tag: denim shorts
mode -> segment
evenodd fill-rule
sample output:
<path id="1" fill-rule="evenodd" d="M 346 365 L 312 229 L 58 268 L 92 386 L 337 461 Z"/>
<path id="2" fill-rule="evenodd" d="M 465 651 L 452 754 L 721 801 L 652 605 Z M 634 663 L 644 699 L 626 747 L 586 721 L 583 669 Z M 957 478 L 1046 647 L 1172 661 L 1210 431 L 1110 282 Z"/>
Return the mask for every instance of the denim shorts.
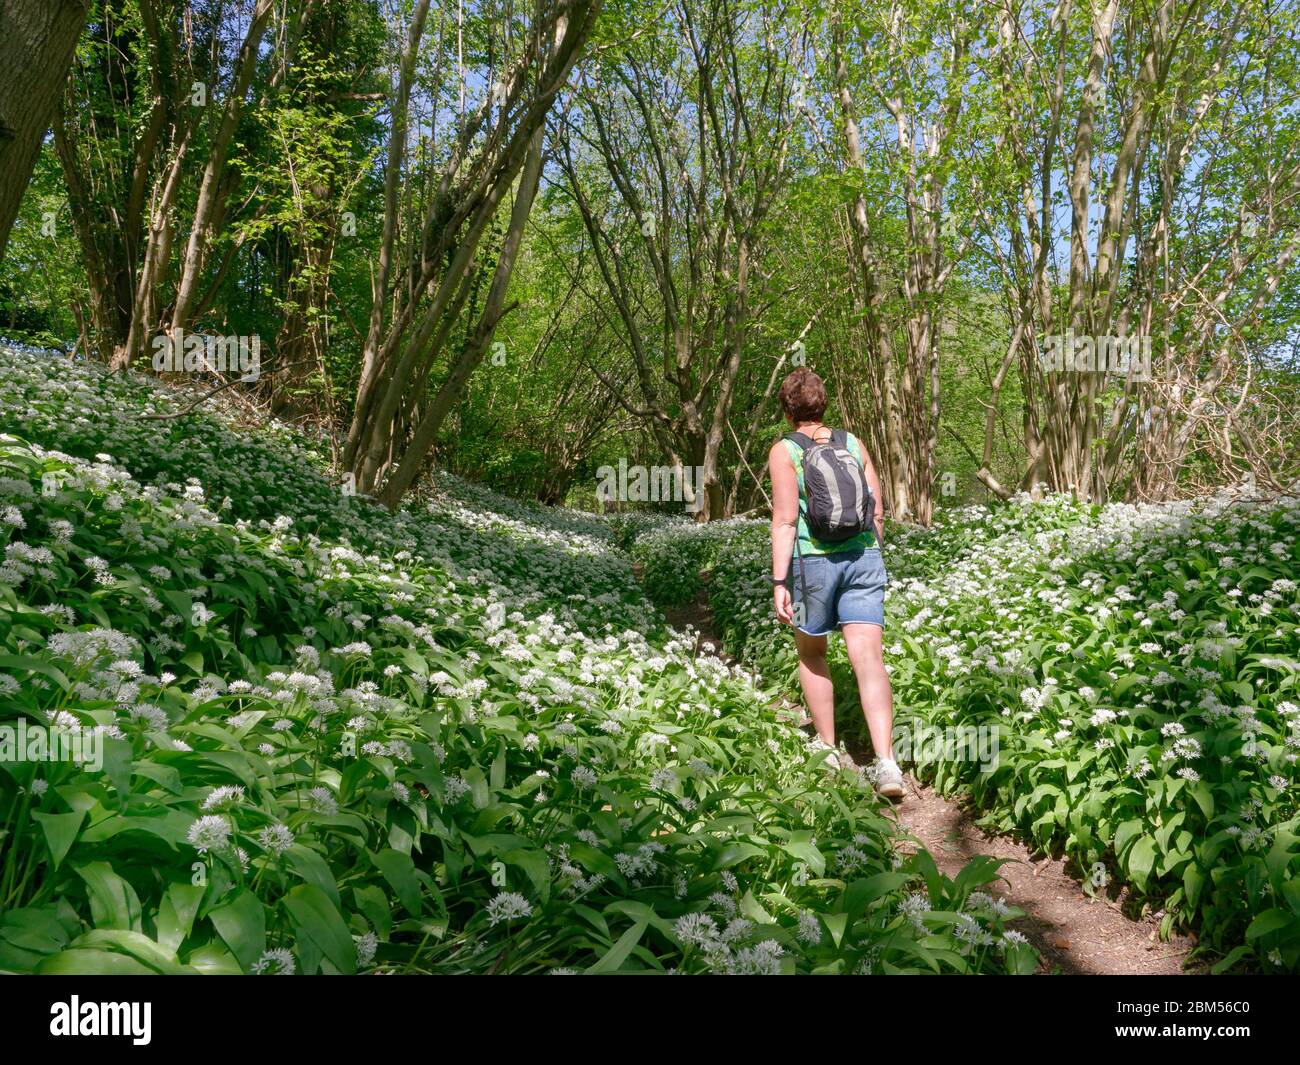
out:
<path id="1" fill-rule="evenodd" d="M 873 548 L 820 555 L 806 555 L 792 560 L 791 574 L 796 624 L 800 631 L 811 636 L 824 635 L 846 624 L 863 623 L 884 626 L 884 593 L 888 579 L 880 548 Z"/>

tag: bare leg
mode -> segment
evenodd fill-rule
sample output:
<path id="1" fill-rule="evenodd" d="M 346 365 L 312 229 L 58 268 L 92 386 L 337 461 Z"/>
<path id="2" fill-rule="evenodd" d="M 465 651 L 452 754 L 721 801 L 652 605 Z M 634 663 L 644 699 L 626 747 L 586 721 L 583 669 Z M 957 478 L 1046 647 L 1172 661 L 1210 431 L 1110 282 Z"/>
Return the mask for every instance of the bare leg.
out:
<path id="1" fill-rule="evenodd" d="M 799 659 L 799 676 L 807 707 L 818 734 L 825 742 L 833 746 L 835 742 L 833 685 L 827 662 L 827 636 L 809 636 L 796 629 L 795 636 Z"/>
<path id="2" fill-rule="evenodd" d="M 852 623 L 842 627 L 850 661 L 856 675 L 861 702 L 876 756 L 890 759 L 894 757 L 892 744 L 893 712 L 892 690 L 883 658 L 882 640 L 883 630 L 878 624 Z"/>

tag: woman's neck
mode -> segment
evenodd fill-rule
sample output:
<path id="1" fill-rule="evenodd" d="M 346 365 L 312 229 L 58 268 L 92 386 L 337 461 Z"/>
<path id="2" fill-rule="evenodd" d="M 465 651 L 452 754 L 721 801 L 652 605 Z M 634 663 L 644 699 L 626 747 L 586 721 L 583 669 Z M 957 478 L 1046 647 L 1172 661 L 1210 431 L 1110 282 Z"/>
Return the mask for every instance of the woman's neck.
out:
<path id="1" fill-rule="evenodd" d="M 795 432 L 804 432 L 807 430 L 814 430 L 824 428 L 823 422 L 817 421 L 806 421 L 798 423 L 795 427 Z"/>

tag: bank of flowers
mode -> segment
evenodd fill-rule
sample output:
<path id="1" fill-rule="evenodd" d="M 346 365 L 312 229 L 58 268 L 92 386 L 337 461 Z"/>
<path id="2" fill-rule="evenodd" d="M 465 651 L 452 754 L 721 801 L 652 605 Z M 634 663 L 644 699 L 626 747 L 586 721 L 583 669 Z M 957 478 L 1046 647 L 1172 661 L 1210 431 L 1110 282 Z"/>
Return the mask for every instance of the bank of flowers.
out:
<path id="1" fill-rule="evenodd" d="M 824 770 L 749 674 L 693 652 L 643 596 L 611 524 L 591 516 L 524 506 L 454 479 L 395 516 L 346 494 L 329 476 L 321 450 L 282 426 L 247 432 L 208 412 L 157 420 L 177 407 L 163 388 L 48 355 L 0 350 L 0 725 L 77 738 L 88 761 L 0 757 L 0 971 L 48 973 L 579 972 L 1026 972 L 1036 963 L 994 887 L 994 864 L 980 859 L 953 881 L 899 837 L 861 781 Z"/>
<path id="2" fill-rule="evenodd" d="M 1300 872 L 1296 757 L 1300 750 L 1300 501 L 1226 491 L 1214 497 L 1168 504 L 1084 506 L 1062 497 L 945 511 L 933 530 L 891 529 L 885 553 L 892 580 L 887 602 L 886 652 L 896 694 L 900 740 L 915 739 L 911 769 L 946 792 L 967 794 L 994 827 L 1071 858 L 1087 890 L 1113 894 L 1123 886 L 1128 904 L 1157 914 L 1163 930 L 1192 929 L 1218 968 L 1294 972 L 1300 964 Z M 710 542 L 709 601 L 729 651 L 790 693 L 798 693 L 792 640 L 771 615 L 767 532 L 754 526 Z M 831 656 L 842 698 L 838 713 L 844 730 L 861 727 L 848 667 L 840 647 Z M 686 581 L 699 556 L 695 533 L 679 549 Z M 655 557 L 672 557 L 671 531 L 656 533 Z"/>

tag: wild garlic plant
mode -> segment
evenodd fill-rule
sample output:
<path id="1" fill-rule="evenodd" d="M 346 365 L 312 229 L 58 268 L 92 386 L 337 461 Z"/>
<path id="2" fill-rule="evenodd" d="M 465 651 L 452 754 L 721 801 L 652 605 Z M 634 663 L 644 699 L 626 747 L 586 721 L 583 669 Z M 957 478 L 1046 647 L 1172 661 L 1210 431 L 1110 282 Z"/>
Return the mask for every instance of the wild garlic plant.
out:
<path id="1" fill-rule="evenodd" d="M 0 969 L 25 972 L 757 972 L 1030 972 L 1037 955 L 1014 929 L 1015 908 L 988 904 L 997 864 L 979 859 L 952 880 L 897 830 L 861 779 L 826 771 L 749 673 L 695 653 L 693 639 L 670 631 L 640 590 L 614 530 L 600 518 L 519 505 L 453 479 L 396 515 L 341 491 L 314 446 L 285 430 L 247 432 L 217 413 L 151 422 L 141 415 L 173 410 L 173 399 L 149 382 L 31 353 L 0 352 L 0 544 L 0 723 L 78 735 L 92 759 L 0 759 Z"/>

